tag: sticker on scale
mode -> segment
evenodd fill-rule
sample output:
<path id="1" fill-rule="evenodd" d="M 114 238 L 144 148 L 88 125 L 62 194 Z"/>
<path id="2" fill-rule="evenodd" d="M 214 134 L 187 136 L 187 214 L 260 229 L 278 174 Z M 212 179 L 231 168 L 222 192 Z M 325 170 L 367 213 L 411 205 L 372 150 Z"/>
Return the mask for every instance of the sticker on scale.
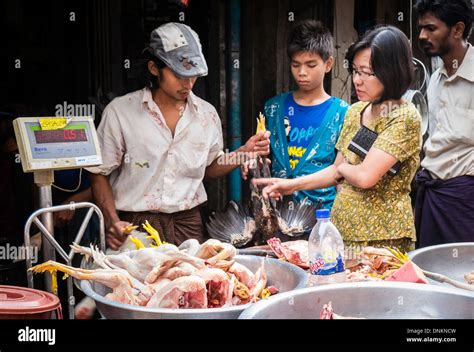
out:
<path id="1" fill-rule="evenodd" d="M 48 118 L 41 118 L 39 119 L 39 123 L 40 125 L 42 130 L 52 130 L 63 129 L 68 125 L 71 120 L 71 118 L 65 117 L 52 117 Z"/>
<path id="2" fill-rule="evenodd" d="M 99 156 L 95 155 L 93 156 L 79 157 L 75 158 L 76 164 L 77 165 L 79 166 L 84 165 L 98 164 L 100 163 L 100 159 Z"/>

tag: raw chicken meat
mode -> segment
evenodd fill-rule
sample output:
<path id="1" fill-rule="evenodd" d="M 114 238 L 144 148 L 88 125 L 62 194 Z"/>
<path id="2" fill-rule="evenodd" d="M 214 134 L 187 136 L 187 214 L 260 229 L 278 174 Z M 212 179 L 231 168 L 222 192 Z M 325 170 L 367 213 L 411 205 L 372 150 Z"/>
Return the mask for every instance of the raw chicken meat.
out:
<path id="1" fill-rule="evenodd" d="M 135 305 L 145 305 L 151 297 L 151 289 L 144 285 L 136 286 L 133 284 L 134 280 L 125 272 L 121 270 L 101 269 L 90 270 L 74 268 L 54 261 L 48 261 L 48 262 L 34 266 L 30 270 L 40 273 L 47 271 L 52 272 L 60 271 L 79 280 L 91 280 L 102 284 L 114 290 L 105 297 L 117 302 Z"/>
<path id="2" fill-rule="evenodd" d="M 328 320 L 330 319 L 334 319 L 333 313 L 332 302 L 327 303 L 329 304 L 324 304 L 322 309 L 320 313 L 320 319 Z"/>
<path id="3" fill-rule="evenodd" d="M 206 287 L 205 281 L 199 277 L 194 275 L 190 276 L 181 277 L 169 282 L 162 287 L 158 291 L 150 300 L 146 307 L 155 308 L 207 308 L 208 306 Z"/>
<path id="4" fill-rule="evenodd" d="M 274 252 L 278 258 L 287 260 L 287 261 L 300 267 L 305 269 L 309 268 L 308 242 L 304 240 L 290 241 L 282 243 L 279 238 L 270 238 L 267 242 L 270 247 Z"/>
<path id="5" fill-rule="evenodd" d="M 473 271 L 469 273 L 467 273 L 464 275 L 465 281 L 469 284 L 474 284 L 474 271 Z"/>
<path id="6" fill-rule="evenodd" d="M 146 248 L 138 250 L 124 252 L 119 254 L 111 255 L 106 255 L 92 245 L 88 248 L 73 244 L 71 247 L 78 253 L 92 257 L 98 265 L 106 269 L 124 269 L 132 276 L 140 281 L 148 283 L 152 283 L 164 272 L 179 262 L 187 262 L 193 265 L 197 268 L 201 268 L 205 267 L 204 261 L 179 251 L 174 245 L 163 245 L 159 247 L 151 248 Z"/>
<path id="7" fill-rule="evenodd" d="M 208 303 L 208 307 L 221 307 L 228 304 L 229 294 L 229 289 L 230 281 L 228 276 L 223 270 L 214 268 L 206 268 L 200 270 L 195 273 L 195 275 L 202 278 L 206 283 Z"/>
<path id="8" fill-rule="evenodd" d="M 262 257 L 262 262 L 260 267 L 257 271 L 255 275 L 255 282 L 250 291 L 250 296 L 252 301 L 256 301 L 259 297 L 262 292 L 265 288 L 267 284 L 267 276 L 265 271 L 264 260 Z"/>
<path id="9" fill-rule="evenodd" d="M 232 294 L 231 296 L 232 300 L 231 305 L 236 305 L 248 303 L 251 297 L 251 293 L 249 288 L 244 284 L 240 282 L 232 273 L 230 281 L 232 286 L 232 290 L 235 297 L 232 298 Z"/>
<path id="10" fill-rule="evenodd" d="M 217 265 L 223 261 L 227 262 L 231 261 L 233 257 L 238 253 L 235 247 L 229 244 L 220 242 L 220 241 L 213 239 L 209 239 L 201 245 L 197 253 L 196 252 L 196 257 L 201 258 L 206 260 L 206 264 Z"/>
<path id="11" fill-rule="evenodd" d="M 356 317 L 352 317 L 344 316 L 337 314 L 333 312 L 332 304 L 331 300 L 328 304 L 324 304 L 322 309 L 320 313 L 320 319 L 332 320 L 333 319 L 367 319 L 363 317 L 362 318 Z"/>
<path id="12" fill-rule="evenodd" d="M 250 289 L 256 282 L 254 273 L 248 269 L 248 268 L 241 264 L 236 262 L 234 262 L 232 266 L 228 269 L 228 273 L 235 275 L 236 279 Z"/>
<path id="13" fill-rule="evenodd" d="M 152 284 L 146 284 L 152 289 L 155 294 L 158 292 L 169 283 L 173 280 L 166 278 L 161 278 L 157 280 Z"/>
<path id="14" fill-rule="evenodd" d="M 87 320 L 92 319 L 93 316 L 95 311 L 96 307 L 95 301 L 90 297 L 86 296 L 77 304 L 76 305 L 74 310 L 75 314 L 75 319 L 80 320 Z"/>
<path id="15" fill-rule="evenodd" d="M 90 248 L 72 244 L 74 251 L 92 259 L 96 269 L 78 269 L 54 262 L 49 262 L 36 266 L 32 270 L 36 272 L 52 272 L 61 271 L 80 280 L 88 280 L 95 281 L 112 289 L 106 298 L 125 304 L 164 308 L 216 308 L 255 302 L 279 291 L 273 287 L 266 287 L 267 283 L 264 261 L 255 274 L 243 265 L 233 261 L 237 250 L 231 245 L 215 240 L 210 240 L 197 247 L 193 240 L 183 244 L 182 251 L 175 246 L 161 243 L 152 248 L 146 248 L 139 243 L 137 249 L 115 254 L 105 254 L 92 244 Z M 195 252 L 197 256 L 187 254 Z"/>
<path id="16" fill-rule="evenodd" d="M 199 242 L 195 239 L 189 239 L 181 243 L 181 245 L 177 248 L 181 251 L 187 254 L 192 256 L 196 256 L 197 253 L 200 247 L 200 246 Z"/>
<path id="17" fill-rule="evenodd" d="M 171 268 L 165 271 L 160 277 L 160 279 L 165 278 L 171 280 L 184 276 L 188 276 L 193 275 L 199 270 L 196 267 L 188 263 L 184 262 L 182 262 Z"/>
<path id="18" fill-rule="evenodd" d="M 205 268 L 205 262 L 199 258 L 193 257 L 181 252 L 173 252 L 171 253 L 164 254 L 155 266 L 149 273 L 145 278 L 145 283 L 152 283 L 158 279 L 164 273 L 169 269 L 181 262 L 185 262 L 192 265 L 198 269 Z"/>

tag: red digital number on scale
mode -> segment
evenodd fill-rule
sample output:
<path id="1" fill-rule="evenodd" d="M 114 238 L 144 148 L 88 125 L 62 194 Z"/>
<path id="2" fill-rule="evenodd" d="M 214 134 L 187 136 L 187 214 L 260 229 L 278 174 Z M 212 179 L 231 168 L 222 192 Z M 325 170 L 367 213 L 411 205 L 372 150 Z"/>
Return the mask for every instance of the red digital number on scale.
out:
<path id="1" fill-rule="evenodd" d="M 34 131 L 36 141 L 38 144 L 51 143 L 76 142 L 82 142 L 87 141 L 87 137 L 84 129 L 77 129 L 75 130 L 46 130 Z"/>

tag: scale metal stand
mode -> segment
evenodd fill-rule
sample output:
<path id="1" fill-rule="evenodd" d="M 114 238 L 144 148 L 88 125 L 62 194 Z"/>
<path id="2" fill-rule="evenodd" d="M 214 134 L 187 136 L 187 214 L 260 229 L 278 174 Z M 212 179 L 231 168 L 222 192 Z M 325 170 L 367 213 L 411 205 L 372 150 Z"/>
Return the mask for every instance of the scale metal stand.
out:
<path id="1" fill-rule="evenodd" d="M 68 254 L 54 238 L 54 234 L 53 213 L 68 210 L 74 210 L 82 208 L 89 208 L 89 209 L 73 242 L 79 244 L 94 212 L 98 215 L 99 221 L 100 249 L 105 252 L 105 242 L 104 219 L 103 215 L 99 208 L 94 204 L 88 202 L 72 203 L 68 205 L 52 206 L 52 197 L 51 186 L 54 180 L 54 176 L 53 171 L 34 172 L 35 183 L 39 186 L 40 209 L 34 212 L 28 219 L 25 225 L 24 232 L 24 244 L 26 248 L 31 248 L 30 237 L 32 223 L 36 225 L 42 234 L 42 247 L 44 260 L 56 260 L 56 251 L 67 265 L 71 266 L 75 253 L 71 248 Z M 68 313 L 69 319 L 74 319 L 75 298 L 73 292 L 73 279 L 70 275 L 67 279 Z M 32 266 L 31 256 L 27 256 L 26 261 L 28 287 L 34 288 L 33 272 L 30 270 Z M 45 284 L 47 292 L 52 292 L 52 276 L 57 274 L 45 275 Z"/>

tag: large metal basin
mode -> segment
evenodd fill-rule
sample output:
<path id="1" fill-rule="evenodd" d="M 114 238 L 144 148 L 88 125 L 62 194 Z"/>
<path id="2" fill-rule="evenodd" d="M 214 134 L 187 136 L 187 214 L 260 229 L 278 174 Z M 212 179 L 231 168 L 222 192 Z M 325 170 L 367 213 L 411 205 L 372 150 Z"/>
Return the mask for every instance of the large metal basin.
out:
<path id="1" fill-rule="evenodd" d="M 464 274 L 474 271 L 474 242 L 466 242 L 464 243 L 454 243 L 427 247 L 416 250 L 409 253 L 409 256 L 415 264 L 424 270 L 441 274 L 443 274 L 452 279 L 465 283 Z M 445 283 L 440 283 L 433 280 L 428 280 L 433 284 L 454 288 L 450 285 Z"/>
<path id="2" fill-rule="evenodd" d="M 275 296 L 254 304 L 243 312 L 238 319 L 319 319 L 320 312 L 324 305 L 331 301 L 334 312 L 342 316 L 375 319 L 473 319 L 474 309 L 474 297 L 457 290 L 447 289 L 442 287 L 423 284 L 388 282 L 361 282 L 337 284 L 308 288 Z"/>
<path id="3" fill-rule="evenodd" d="M 252 304 L 223 308 L 195 309 L 167 309 L 139 307 L 126 304 L 118 303 L 107 299 L 103 296 L 111 290 L 98 283 L 86 281 L 80 281 L 81 290 L 96 301 L 97 308 L 103 317 L 109 319 L 220 319 L 234 319 L 238 318 L 242 311 Z M 284 292 L 306 287 L 307 273 L 300 268 L 292 264 L 271 258 L 264 258 L 266 271 L 269 285 L 273 285 L 279 288 L 280 292 Z M 251 271 L 256 272 L 261 264 L 262 257 L 246 255 L 235 256 L 236 261 L 248 267 Z"/>

